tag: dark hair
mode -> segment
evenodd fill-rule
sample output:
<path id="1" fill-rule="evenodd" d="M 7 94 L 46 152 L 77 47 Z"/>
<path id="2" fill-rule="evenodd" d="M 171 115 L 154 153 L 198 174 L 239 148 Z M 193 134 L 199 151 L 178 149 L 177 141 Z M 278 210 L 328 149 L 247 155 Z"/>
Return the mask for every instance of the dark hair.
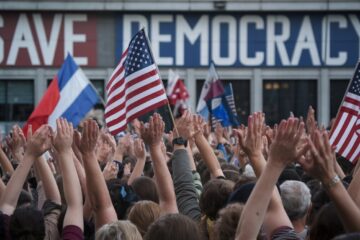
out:
<path id="1" fill-rule="evenodd" d="M 181 214 L 169 214 L 160 218 L 152 224 L 150 226 L 147 232 L 144 237 L 144 240 L 200 240 L 202 237 L 199 229 L 197 225 L 193 220 L 186 216 Z"/>
<path id="2" fill-rule="evenodd" d="M 333 240 L 356 240 L 360 239 L 360 233 L 358 232 L 354 233 L 348 233 L 340 235 L 332 239 Z"/>
<path id="3" fill-rule="evenodd" d="M 21 239 L 32 240 L 40 240 L 44 239 L 45 235 L 45 228 L 44 217 L 42 212 L 34 208 L 30 207 L 25 207 L 23 208 L 17 208 L 11 217 L 10 222 L 10 232 L 12 239 L 23 240 Z"/>
<path id="4" fill-rule="evenodd" d="M 313 222 L 310 228 L 310 240 L 327 240 L 345 232 L 343 225 L 339 217 L 335 207 L 332 203 L 331 203 L 324 205 L 318 213 Z"/>
<path id="5" fill-rule="evenodd" d="M 152 179 L 148 177 L 142 176 L 137 178 L 136 178 L 131 185 L 136 194 L 138 195 L 140 201 L 141 200 L 148 200 L 152 201 L 156 203 L 159 203 L 159 199 L 156 187 L 156 185 L 153 179 Z"/>
<path id="6" fill-rule="evenodd" d="M 212 179 L 204 186 L 202 194 L 201 193 L 199 204 L 202 211 L 204 213 L 212 220 L 216 219 L 218 211 L 226 205 L 229 197 L 232 192 L 232 189 L 234 184 L 230 181 L 222 179 Z"/>
<path id="7" fill-rule="evenodd" d="M 321 187 L 311 198 L 311 202 L 312 202 L 308 218 L 308 225 L 311 225 L 315 218 L 318 213 L 325 204 L 330 203 L 330 199 L 325 190 Z"/>
<path id="8" fill-rule="evenodd" d="M 26 206 L 30 206 L 32 202 L 32 198 L 31 194 L 27 191 L 23 190 L 21 190 L 18 200 L 17 204 L 17 208 L 26 207 Z"/>
<path id="9" fill-rule="evenodd" d="M 239 168 L 231 164 L 227 163 L 223 163 L 222 165 L 221 163 L 221 169 L 222 169 L 224 174 L 226 178 L 227 179 L 233 181 L 235 183 L 237 182 L 240 177 Z"/>
<path id="10" fill-rule="evenodd" d="M 244 175 L 240 175 L 239 179 L 238 180 L 235 184 L 233 188 L 233 192 L 234 191 L 240 187 L 241 186 L 247 183 L 253 182 L 255 183 L 256 181 L 256 177 L 253 177 Z"/>
<path id="11" fill-rule="evenodd" d="M 224 208 L 220 210 L 219 214 L 219 218 L 216 220 L 214 228 L 214 235 L 216 240 L 231 240 L 235 239 L 236 231 L 244 206 L 244 205 L 238 203 L 234 203 L 228 205 Z"/>
<path id="12" fill-rule="evenodd" d="M 124 220 L 128 210 L 131 206 L 139 200 L 138 196 L 137 195 L 134 191 L 132 187 L 126 184 L 124 184 L 118 179 L 114 179 L 107 181 L 107 185 L 113 205 L 117 214 L 118 219 L 120 220 Z"/>

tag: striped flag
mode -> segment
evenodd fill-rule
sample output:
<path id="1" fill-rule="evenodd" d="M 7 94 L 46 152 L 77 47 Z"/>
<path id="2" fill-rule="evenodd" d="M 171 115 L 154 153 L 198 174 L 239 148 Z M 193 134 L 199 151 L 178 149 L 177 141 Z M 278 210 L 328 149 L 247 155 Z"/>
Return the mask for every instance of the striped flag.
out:
<path id="1" fill-rule="evenodd" d="M 330 136 L 330 142 L 332 146 L 336 147 L 336 152 L 353 163 L 354 163 L 359 159 L 360 155 L 360 91 L 360 61 L 357 66 L 354 74 L 352 79 L 349 84 L 348 88 L 341 105 L 334 124 L 331 131 Z"/>
<path id="2" fill-rule="evenodd" d="M 228 113 L 231 123 L 233 127 L 237 127 L 240 125 L 239 122 L 235 104 L 235 101 L 233 93 L 232 83 L 229 83 L 225 85 L 225 102 L 227 105 L 228 109 Z"/>
<path id="3" fill-rule="evenodd" d="M 131 39 L 129 46 L 123 53 L 121 57 L 120 62 L 112 74 L 106 86 L 107 98 L 107 103 L 105 109 L 105 120 L 107 127 L 113 136 L 126 129 L 127 123 L 136 118 L 161 106 L 167 104 L 167 97 L 159 75 L 157 66 L 153 58 L 147 38 L 143 28 Z"/>

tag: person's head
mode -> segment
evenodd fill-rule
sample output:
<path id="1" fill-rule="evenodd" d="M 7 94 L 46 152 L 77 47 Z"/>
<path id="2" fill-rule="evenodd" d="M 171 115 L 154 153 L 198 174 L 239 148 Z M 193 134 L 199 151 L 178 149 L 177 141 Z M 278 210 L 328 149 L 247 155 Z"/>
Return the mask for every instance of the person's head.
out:
<path id="1" fill-rule="evenodd" d="M 148 230 L 144 237 L 144 240 L 200 240 L 202 239 L 200 231 L 196 222 L 184 215 L 180 214 L 169 214 L 160 218 L 151 225 Z"/>
<path id="2" fill-rule="evenodd" d="M 129 221 L 117 221 L 115 222 L 103 225 L 96 233 L 95 239 L 98 240 L 142 240 L 142 237 L 135 225 Z"/>
<path id="3" fill-rule="evenodd" d="M 280 184 L 280 185 L 284 182 L 288 180 L 291 180 L 300 181 L 301 179 L 297 172 L 296 172 L 295 168 L 291 167 L 288 167 L 284 169 L 284 170 L 281 174 L 278 180 L 278 184 Z"/>
<path id="4" fill-rule="evenodd" d="M 332 203 L 323 206 L 318 213 L 313 222 L 310 228 L 310 240 L 326 240 L 331 239 L 337 235 L 345 233 L 345 231 L 343 227 L 343 225 L 339 217 L 335 207 Z"/>
<path id="5" fill-rule="evenodd" d="M 238 203 L 234 203 L 228 205 L 224 208 L 219 211 L 219 216 L 215 223 L 214 230 L 214 236 L 216 240 L 231 240 L 235 239 L 236 229 L 244 207 L 244 205 Z"/>
<path id="6" fill-rule="evenodd" d="M 226 179 L 233 181 L 235 183 L 237 182 L 240 177 L 239 168 L 231 164 L 226 163 L 220 164 Z"/>
<path id="7" fill-rule="evenodd" d="M 250 196 L 251 193 L 255 186 L 255 182 L 249 182 L 242 185 L 241 185 L 230 194 L 228 201 L 228 203 L 233 203 L 237 202 L 240 203 L 245 204 Z"/>
<path id="8" fill-rule="evenodd" d="M 112 202 L 114 207 L 117 214 L 118 219 L 121 220 L 125 219 L 125 217 L 129 208 L 139 200 L 139 198 L 132 188 L 132 187 L 122 183 L 120 179 L 113 179 L 108 181 L 107 180 L 107 184 Z"/>
<path id="9" fill-rule="evenodd" d="M 226 205 L 229 197 L 232 192 L 232 190 L 234 183 L 230 181 L 222 179 L 212 179 L 204 186 L 202 194 L 201 193 L 199 204 L 202 211 L 209 219 L 214 220 L 217 218 L 218 211 Z"/>
<path id="10" fill-rule="evenodd" d="M 17 204 L 17 208 L 26 207 L 27 207 L 31 206 L 32 198 L 31 194 L 27 191 L 23 190 L 21 190 Z"/>
<path id="11" fill-rule="evenodd" d="M 342 234 L 338 236 L 337 236 L 331 240 L 356 240 L 360 239 L 360 233 L 358 232 L 356 233 L 350 233 Z"/>
<path id="12" fill-rule="evenodd" d="M 40 240 L 44 239 L 45 235 L 45 228 L 44 217 L 42 212 L 34 208 L 30 207 L 24 207 L 22 208 L 17 208 L 11 217 L 10 224 L 10 232 L 12 239 L 23 240 Z"/>
<path id="13" fill-rule="evenodd" d="M 159 199 L 156 187 L 156 185 L 153 179 L 152 179 L 148 177 L 143 176 L 136 178 L 131 185 L 133 189 L 138 196 L 140 200 L 147 200 L 152 201 L 156 203 L 159 203 Z"/>
<path id="14" fill-rule="evenodd" d="M 128 216 L 128 220 L 135 224 L 142 236 L 144 236 L 148 229 L 148 227 L 160 217 L 160 208 L 158 204 L 154 202 L 145 200 L 144 201 L 140 201 L 135 204 L 130 210 Z"/>
<path id="15" fill-rule="evenodd" d="M 285 209 L 291 221 L 301 219 L 306 216 L 311 203 L 311 196 L 309 188 L 307 187 L 305 183 L 298 181 L 291 180 L 287 180 L 280 185 L 281 195 L 282 201 Z"/>

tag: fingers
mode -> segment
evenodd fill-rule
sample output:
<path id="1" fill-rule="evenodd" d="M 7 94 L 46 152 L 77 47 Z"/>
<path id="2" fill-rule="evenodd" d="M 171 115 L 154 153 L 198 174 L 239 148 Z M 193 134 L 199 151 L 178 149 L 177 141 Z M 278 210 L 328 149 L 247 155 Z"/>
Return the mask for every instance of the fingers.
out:
<path id="1" fill-rule="evenodd" d="M 30 139 L 32 136 L 32 126 L 30 123 L 28 126 L 27 135 L 27 139 Z"/>

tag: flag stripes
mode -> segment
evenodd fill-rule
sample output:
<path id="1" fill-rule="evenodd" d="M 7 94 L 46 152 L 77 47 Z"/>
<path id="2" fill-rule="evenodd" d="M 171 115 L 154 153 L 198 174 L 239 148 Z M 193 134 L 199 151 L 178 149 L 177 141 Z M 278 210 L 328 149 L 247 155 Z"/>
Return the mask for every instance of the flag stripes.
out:
<path id="1" fill-rule="evenodd" d="M 360 130 L 359 132 L 360 126 L 360 82 L 359 78 L 360 74 L 360 64 L 358 64 L 353 78 L 350 82 L 348 90 L 341 105 L 335 122 L 330 134 L 330 141 L 331 145 L 336 147 L 336 152 L 347 159 L 351 162 L 355 163 L 359 159 L 360 155 Z"/>
<path id="2" fill-rule="evenodd" d="M 128 48 L 122 55 L 118 65 L 111 76 L 106 88 L 107 96 L 107 103 L 105 109 L 105 122 L 111 134 L 115 135 L 126 129 L 128 122 L 167 103 L 167 98 L 158 71 L 157 67 L 150 53 L 151 52 L 145 35 L 144 30 L 140 30 L 131 41 Z"/>

